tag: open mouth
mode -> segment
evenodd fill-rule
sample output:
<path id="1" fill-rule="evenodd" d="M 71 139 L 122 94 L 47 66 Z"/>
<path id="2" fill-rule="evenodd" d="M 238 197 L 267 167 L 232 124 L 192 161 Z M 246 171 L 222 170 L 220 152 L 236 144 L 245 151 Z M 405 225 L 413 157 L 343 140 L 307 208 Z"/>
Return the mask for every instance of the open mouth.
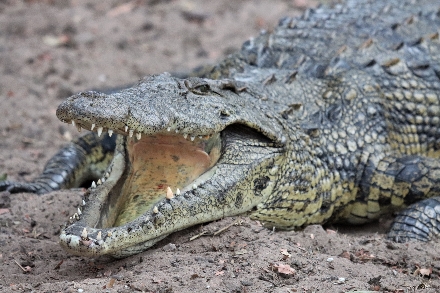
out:
<path id="1" fill-rule="evenodd" d="M 116 156 L 123 155 L 114 159 L 103 177 L 93 182 L 91 187 L 85 194 L 84 208 L 71 217 L 70 224 L 84 222 L 85 226 L 93 226 L 88 230 L 84 229 L 81 233 L 81 239 L 71 239 L 69 244 L 74 240 L 79 245 L 87 246 L 102 245 L 106 237 L 101 232 L 107 229 L 114 229 L 125 225 L 137 219 L 148 212 L 153 214 L 158 213 L 157 204 L 162 201 L 168 201 L 182 194 L 195 188 L 205 180 L 211 177 L 215 171 L 213 168 L 220 158 L 222 146 L 221 132 L 210 135 L 195 136 L 175 134 L 169 128 L 166 132 L 142 136 L 138 133 L 134 133 L 126 128 L 124 132 L 120 130 L 115 131 L 79 121 L 72 120 L 72 124 L 80 131 L 83 128 L 88 128 L 97 132 L 100 137 L 106 131 L 110 137 L 115 133 L 123 134 L 118 138 Z M 100 231 L 93 236 L 95 229 Z M 106 235 L 111 238 L 111 232 Z M 91 221 L 95 225 L 90 225 Z"/>
<path id="2" fill-rule="evenodd" d="M 201 136 L 194 136 L 175 134 L 168 128 L 168 132 L 142 136 L 138 133 L 134 134 L 126 128 L 125 133 L 120 130 L 115 131 L 91 124 L 90 129 L 95 129 L 100 137 L 105 130 L 110 137 L 115 132 L 121 134 L 124 139 L 119 139 L 118 144 L 123 152 L 124 166 L 112 166 L 121 161 L 114 160 L 104 176 L 97 181 L 100 186 L 114 175 L 112 171 L 114 167 L 123 170 L 118 179 L 111 187 L 108 200 L 107 211 L 103 214 L 108 216 L 102 218 L 96 226 L 101 228 L 118 227 L 134 220 L 149 210 L 154 211 L 157 203 L 165 199 L 169 200 L 179 195 L 183 192 L 196 188 L 202 181 L 212 175 L 209 171 L 219 160 L 222 146 L 221 133 Z M 85 123 L 73 120 L 72 124 L 80 130 L 89 126 Z M 93 181 L 91 190 L 95 189 L 97 184 Z"/>
<path id="3" fill-rule="evenodd" d="M 194 181 L 213 167 L 220 157 L 221 145 L 220 133 L 211 136 L 199 137 L 191 139 L 186 139 L 181 135 L 165 135 L 161 134 L 143 137 L 139 140 L 135 138 L 127 138 L 126 142 L 127 158 L 126 178 L 120 192 L 114 214 L 118 216 L 112 226 L 120 226 L 135 219 L 154 207 L 156 203 L 165 198 L 170 199 L 184 191 L 194 187 Z"/>

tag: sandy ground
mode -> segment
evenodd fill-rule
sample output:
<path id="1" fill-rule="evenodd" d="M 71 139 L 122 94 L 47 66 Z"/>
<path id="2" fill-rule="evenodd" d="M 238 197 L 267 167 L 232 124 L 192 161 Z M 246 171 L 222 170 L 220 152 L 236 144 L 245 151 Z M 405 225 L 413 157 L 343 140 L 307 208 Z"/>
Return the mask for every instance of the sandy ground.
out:
<path id="1" fill-rule="evenodd" d="M 373 290 L 387 292 L 439 292 L 440 247 L 438 243 L 393 244 L 383 239 L 388 220 L 362 227 L 331 227 L 311 226 L 302 231 L 271 231 L 245 217 L 227 219 L 191 228 L 172 235 L 145 252 L 122 260 L 89 259 L 67 255 L 57 243 L 60 227 L 80 203 L 81 190 L 54 192 L 43 196 L 0 193 L 0 292 L 323 292 L 348 292 L 358 290 Z M 264 29 L 270 30 L 281 16 L 299 14 L 306 5 L 316 5 L 311 2 L 273 0 L 269 1 L 229 0 L 205 1 L 201 0 L 69 1 L 37 0 L 17 1 L 7 0 L 0 3 L 0 175 L 5 174 L 12 180 L 29 180 L 41 171 L 46 161 L 67 141 L 78 134 L 73 128 L 59 122 L 55 116 L 56 106 L 72 93 L 93 88 L 108 88 L 132 83 L 144 75 L 166 71 L 177 72 L 216 61 L 226 54 L 239 48 L 242 42 Z M 212 232 L 193 240 L 189 239 L 204 231 Z M 227 227 L 216 237 L 211 233 Z"/>

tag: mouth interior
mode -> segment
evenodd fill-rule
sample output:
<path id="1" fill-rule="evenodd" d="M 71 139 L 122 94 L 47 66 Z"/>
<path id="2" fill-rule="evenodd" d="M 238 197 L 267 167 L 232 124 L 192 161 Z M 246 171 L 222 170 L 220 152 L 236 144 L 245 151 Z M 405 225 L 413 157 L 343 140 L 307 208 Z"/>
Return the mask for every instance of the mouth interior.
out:
<path id="1" fill-rule="evenodd" d="M 152 209 L 157 202 L 164 199 L 167 193 L 167 188 L 170 187 L 176 197 L 177 188 L 182 190 L 215 165 L 220 156 L 221 146 L 220 134 L 218 133 L 210 137 L 196 138 L 193 142 L 180 135 L 164 135 L 144 136 L 139 140 L 132 138 L 127 138 L 127 153 L 129 161 L 127 177 L 122 187 L 118 203 L 118 211 L 114 226 L 120 226 L 135 219 L 147 211 Z"/>

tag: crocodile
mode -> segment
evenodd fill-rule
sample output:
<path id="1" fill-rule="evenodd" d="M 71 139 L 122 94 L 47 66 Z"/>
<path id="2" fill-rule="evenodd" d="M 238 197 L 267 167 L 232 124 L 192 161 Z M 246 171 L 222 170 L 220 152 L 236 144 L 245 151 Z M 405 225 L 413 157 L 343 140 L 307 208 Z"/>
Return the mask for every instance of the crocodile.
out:
<path id="1" fill-rule="evenodd" d="M 179 78 L 167 73 L 147 76 L 132 87 L 113 93 L 90 91 L 77 94 L 64 101 L 55 113 L 61 121 L 92 131 L 72 142 L 50 160 L 41 175 L 32 182 L 25 183 L 5 181 L 0 184 L 0 191 L 45 193 L 62 188 L 70 188 L 93 180 L 77 210 L 61 230 L 60 243 L 65 250 L 76 255 L 125 257 L 145 250 L 171 233 L 198 224 L 230 216 L 244 214 L 263 223 L 268 228 L 299 229 L 308 225 L 340 222 L 359 224 L 379 219 L 382 215 L 400 211 L 387 237 L 397 241 L 434 239 L 439 233 L 440 192 L 440 39 L 440 3 L 432 0 L 396 0 L 390 1 L 350 0 L 346 3 L 309 9 L 300 17 L 284 17 L 272 32 L 265 32 L 245 42 L 240 50 L 194 76 Z"/>

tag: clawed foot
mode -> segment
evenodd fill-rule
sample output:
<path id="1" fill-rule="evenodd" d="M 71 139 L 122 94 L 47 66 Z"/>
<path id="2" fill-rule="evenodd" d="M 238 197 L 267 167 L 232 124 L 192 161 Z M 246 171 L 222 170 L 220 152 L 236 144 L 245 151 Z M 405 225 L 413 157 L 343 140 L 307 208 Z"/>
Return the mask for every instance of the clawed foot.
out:
<path id="1" fill-rule="evenodd" d="M 402 243 L 407 241 L 414 240 L 426 242 L 432 240 L 440 235 L 440 197 L 435 197 L 431 198 L 428 198 L 411 205 L 399 213 L 395 219 L 387 236 L 391 240 Z"/>

